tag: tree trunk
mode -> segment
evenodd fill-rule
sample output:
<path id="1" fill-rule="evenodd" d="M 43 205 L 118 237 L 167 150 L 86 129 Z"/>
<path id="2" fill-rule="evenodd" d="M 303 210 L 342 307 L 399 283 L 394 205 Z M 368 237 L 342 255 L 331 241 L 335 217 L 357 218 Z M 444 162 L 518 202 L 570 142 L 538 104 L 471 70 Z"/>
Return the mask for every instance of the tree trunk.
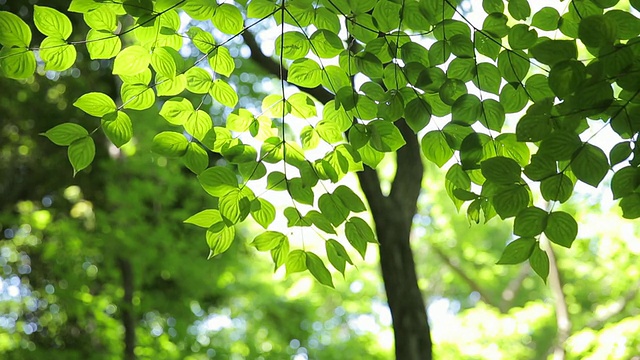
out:
<path id="1" fill-rule="evenodd" d="M 122 276 L 124 295 L 123 294 L 122 313 L 122 321 L 124 329 L 124 354 L 123 358 L 126 360 L 136 360 L 135 352 L 136 334 L 135 335 L 136 326 L 136 322 L 133 310 L 133 297 L 134 287 L 133 272 L 131 264 L 128 260 L 119 257 L 118 263 Z"/>
<path id="2" fill-rule="evenodd" d="M 413 218 L 417 210 L 417 203 L 424 171 L 416 136 L 401 119 L 397 124 L 407 143 L 397 153 L 397 169 L 390 194 L 385 197 L 380 188 L 380 181 L 375 170 L 368 168 L 358 174 L 362 189 L 369 203 L 374 221 L 379 242 L 381 269 L 393 322 L 396 360 L 432 359 L 432 343 L 425 305 L 418 285 L 413 254 L 410 245 L 410 237 Z"/>

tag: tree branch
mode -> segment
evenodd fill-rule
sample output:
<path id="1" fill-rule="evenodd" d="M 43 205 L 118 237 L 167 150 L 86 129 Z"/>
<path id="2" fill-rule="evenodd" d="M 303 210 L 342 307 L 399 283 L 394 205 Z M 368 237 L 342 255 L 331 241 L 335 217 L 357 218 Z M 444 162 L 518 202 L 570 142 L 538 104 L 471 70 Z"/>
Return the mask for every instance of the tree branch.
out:
<path id="1" fill-rule="evenodd" d="M 443 250 L 433 243 L 429 243 L 430 248 L 434 251 L 437 256 L 473 290 L 479 293 L 482 301 L 491 306 L 497 308 L 499 308 L 498 304 L 494 303 L 491 296 L 485 292 L 485 291 L 477 282 L 470 278 L 462 268 L 450 259 L 450 258 Z"/>
<path id="2" fill-rule="evenodd" d="M 405 222 L 406 220 L 410 225 L 417 210 L 416 205 L 422 186 L 422 180 L 424 172 L 424 166 L 422 162 L 419 143 L 415 134 L 411 128 L 407 125 L 404 119 L 400 119 L 396 123 L 402 135 L 407 143 L 396 152 L 396 161 L 397 167 L 389 196 L 395 204 L 400 205 L 400 209 L 404 210 Z"/>
<path id="3" fill-rule="evenodd" d="M 555 255 L 552 247 L 548 239 L 544 235 L 540 235 L 540 240 L 542 246 L 549 258 L 549 285 L 555 299 L 555 305 L 557 329 L 556 343 L 553 349 L 553 360 L 564 360 L 566 356 L 565 344 L 571 333 L 572 326 L 565 295 L 563 291 L 563 286 Z"/>
<path id="4" fill-rule="evenodd" d="M 640 291 L 640 281 L 637 281 L 625 294 L 623 297 L 618 299 L 613 303 L 606 306 L 606 309 L 599 314 L 594 317 L 587 325 L 587 327 L 595 329 L 601 328 L 608 321 L 615 316 L 619 314 L 626 308 L 629 303 L 635 299 Z"/>
<path id="5" fill-rule="evenodd" d="M 522 286 L 524 280 L 528 275 L 531 269 L 530 264 L 526 263 L 521 266 L 521 267 L 517 277 L 513 278 L 509 283 L 502 293 L 501 298 L 500 311 L 505 314 L 511 307 L 516 295 Z"/>

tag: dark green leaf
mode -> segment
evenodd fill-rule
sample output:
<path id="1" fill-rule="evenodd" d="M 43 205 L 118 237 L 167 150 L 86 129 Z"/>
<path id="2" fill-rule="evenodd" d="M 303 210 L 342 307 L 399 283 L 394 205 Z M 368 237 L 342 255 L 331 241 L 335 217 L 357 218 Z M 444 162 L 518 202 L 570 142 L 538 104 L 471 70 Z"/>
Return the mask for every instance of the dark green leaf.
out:
<path id="1" fill-rule="evenodd" d="M 541 193 L 544 199 L 548 201 L 558 201 L 562 203 L 566 202 L 570 198 L 572 194 L 574 185 L 570 178 L 564 174 L 557 174 L 552 176 L 548 177 L 541 181 L 540 188 Z"/>
<path id="2" fill-rule="evenodd" d="M 514 221 L 514 234 L 523 237 L 534 237 L 540 234 L 545 230 L 547 222 L 548 213 L 542 209 L 535 207 L 528 207 L 517 214 Z"/>
<path id="3" fill-rule="evenodd" d="M 587 143 L 586 142 L 574 157 L 571 163 L 571 168 L 576 177 L 580 180 L 596 188 L 601 181 L 602 181 L 609 170 L 609 166 L 606 154 L 599 148 Z"/>
<path id="4" fill-rule="evenodd" d="M 501 156 L 497 156 L 481 162 L 481 169 L 483 176 L 487 179 L 500 184 L 508 184 L 520 181 L 521 177 L 521 167 L 515 160 Z"/>
<path id="5" fill-rule="evenodd" d="M 497 264 L 518 264 L 523 262 L 530 258 L 533 252 L 535 247 L 537 247 L 537 241 L 533 238 L 527 237 L 523 237 L 515 240 L 509 243 L 505 248 Z"/>
<path id="6" fill-rule="evenodd" d="M 613 194 L 613 200 L 617 199 L 631 195 L 640 184 L 640 168 L 628 166 L 616 171 L 612 178 L 611 183 L 611 187 Z"/>
<path id="7" fill-rule="evenodd" d="M 549 273 L 549 261 L 548 256 L 545 251 L 541 250 L 538 246 L 535 246 L 533 250 L 529 259 L 529 262 L 533 270 L 542 278 L 545 283 Z"/>
<path id="8" fill-rule="evenodd" d="M 559 245 L 570 248 L 578 233 L 578 226 L 576 221 L 570 214 L 560 211 L 550 213 L 547 219 L 547 225 L 544 231 L 545 235 L 549 238 L 549 240 Z"/>
<path id="9" fill-rule="evenodd" d="M 515 216 L 529 205 L 530 201 L 530 195 L 528 190 L 524 186 L 513 184 L 505 187 L 499 192 L 492 197 L 491 201 L 498 215 L 503 219 Z"/>

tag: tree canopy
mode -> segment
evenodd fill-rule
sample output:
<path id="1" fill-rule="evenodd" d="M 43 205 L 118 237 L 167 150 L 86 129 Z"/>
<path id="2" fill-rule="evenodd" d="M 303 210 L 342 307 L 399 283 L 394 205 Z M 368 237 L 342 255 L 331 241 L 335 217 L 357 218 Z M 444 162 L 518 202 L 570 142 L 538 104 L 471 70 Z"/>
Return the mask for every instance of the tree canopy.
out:
<path id="1" fill-rule="evenodd" d="M 35 73 L 51 77 L 74 74 L 74 64 L 84 56 L 77 48 L 85 47 L 89 57 L 118 78 L 115 95 L 92 83 L 72 102 L 85 116 L 52 127 L 43 133 L 54 144 L 65 147 L 75 176 L 82 177 L 82 170 L 101 171 L 92 165 L 106 135 L 112 154 L 126 154 L 143 142 L 162 158 L 180 158 L 212 201 L 183 220 L 204 230 L 211 257 L 224 253 L 235 242 L 237 225 L 250 218 L 264 230 L 251 237 L 255 249 L 270 253 L 276 270 L 284 265 L 287 274 L 307 271 L 323 285 L 335 286 L 329 266 L 344 275 L 347 265 L 357 265 L 353 251 L 364 259 L 369 244 L 379 244 L 383 270 L 395 264 L 382 256 L 396 251 L 386 238 L 393 237 L 393 225 L 406 225 L 397 236 L 408 240 L 423 175 L 421 157 L 447 171 L 441 184 L 459 211 L 464 208 L 470 223 L 513 218 L 512 241 L 503 249 L 498 264 L 518 264 L 526 261 L 545 282 L 550 272 L 549 242 L 569 249 L 577 238 L 579 225 L 572 213 L 557 208 L 571 199 L 577 186 L 609 186 L 626 219 L 640 218 L 638 122 L 640 83 L 638 40 L 640 21 L 631 10 L 640 8 L 638 1 L 574 0 L 554 7 L 522 0 L 485 0 L 480 3 L 452 0 L 288 0 L 216 1 L 202 0 L 72 0 L 67 9 L 35 5 L 30 23 L 10 11 L 0 11 L 0 76 L 28 83 Z M 376 169 L 391 158 L 397 170 L 389 193 L 383 191 Z M 262 81 L 244 70 L 243 58 L 251 58 L 272 81 Z M 366 201 L 342 180 L 353 171 L 358 174 Z M 151 131 L 140 131 L 139 113 L 156 113 Z M 414 279 L 411 249 L 400 257 Z M 259 103 L 247 96 L 250 87 L 265 92 Z M 376 224 L 375 230 L 368 224 L 367 204 Z M 81 17 L 84 26 L 75 26 L 71 19 Z M 385 277 L 388 295 L 395 285 Z"/>

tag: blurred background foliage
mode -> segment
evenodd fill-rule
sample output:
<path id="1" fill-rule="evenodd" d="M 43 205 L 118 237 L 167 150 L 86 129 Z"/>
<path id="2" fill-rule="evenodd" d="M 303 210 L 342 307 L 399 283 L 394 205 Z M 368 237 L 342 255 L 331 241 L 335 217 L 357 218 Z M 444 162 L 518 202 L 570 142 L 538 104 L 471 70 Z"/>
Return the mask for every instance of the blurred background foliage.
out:
<path id="1" fill-rule="evenodd" d="M 205 260 L 208 250 L 201 231 L 181 223 L 186 217 L 212 204 L 188 171 L 180 163 L 150 153 L 151 136 L 163 123 L 151 111 L 131 114 L 138 138 L 118 151 L 103 140 L 91 169 L 74 178 L 64 152 L 39 134 L 61 122 L 73 121 L 90 128 L 91 120 L 69 104 L 88 89 L 118 96 L 107 62 L 92 61 L 80 50 L 78 66 L 61 74 L 47 73 L 23 82 L 0 79 L 0 296 L 0 357 L 4 359 L 122 359 L 127 336 L 134 336 L 136 357 L 158 359 L 390 359 L 393 337 L 375 252 L 343 279 L 336 277 L 336 291 L 323 287 L 308 276 L 274 277 L 270 261 L 246 245 L 253 237 L 251 227 L 241 228 L 232 250 L 212 260 Z M 609 196 L 585 193 L 580 201 L 562 206 L 576 215 L 581 225 L 579 239 L 570 250 L 554 248 L 562 292 L 543 283 L 527 266 L 494 266 L 510 236 L 510 224 L 494 220 L 486 225 L 471 225 L 462 213 L 458 213 L 443 189 L 440 170 L 428 167 L 413 242 L 418 270 L 432 325 L 436 356 L 443 359 L 547 359 L 561 340 L 569 359 L 630 359 L 640 354 L 640 280 L 638 224 L 621 219 Z M 251 63 L 238 60 L 240 91 L 244 101 L 255 101 L 269 81 Z M 33 3 L 0 0 L 0 8 L 30 19 Z M 569 332 L 560 337 L 557 309 L 563 302 L 568 312 Z M 63 10 L 68 2 L 57 0 L 46 4 Z M 210 108 L 211 114 L 220 115 L 220 109 Z M 81 19 L 71 16 L 79 28 Z"/>

